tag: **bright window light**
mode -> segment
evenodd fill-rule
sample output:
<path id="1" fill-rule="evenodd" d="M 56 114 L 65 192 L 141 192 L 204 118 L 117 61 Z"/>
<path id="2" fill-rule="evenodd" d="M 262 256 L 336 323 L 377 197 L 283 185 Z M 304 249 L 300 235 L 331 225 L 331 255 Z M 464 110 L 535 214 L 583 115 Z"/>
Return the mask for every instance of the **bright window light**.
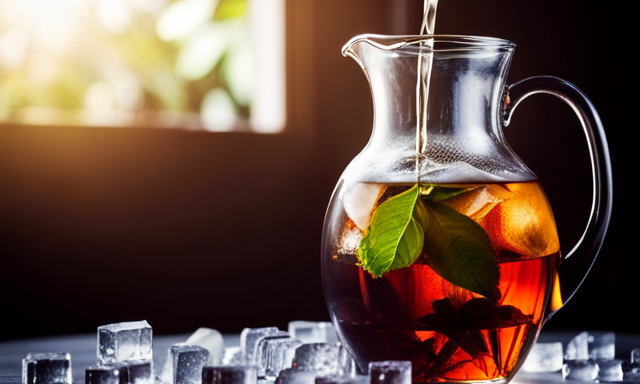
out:
<path id="1" fill-rule="evenodd" d="M 0 0 L 0 124 L 24 124 L 178 128 L 214 131 L 249 131 L 261 133 L 278 133 L 284 129 L 286 112 L 285 93 L 284 0 Z"/>

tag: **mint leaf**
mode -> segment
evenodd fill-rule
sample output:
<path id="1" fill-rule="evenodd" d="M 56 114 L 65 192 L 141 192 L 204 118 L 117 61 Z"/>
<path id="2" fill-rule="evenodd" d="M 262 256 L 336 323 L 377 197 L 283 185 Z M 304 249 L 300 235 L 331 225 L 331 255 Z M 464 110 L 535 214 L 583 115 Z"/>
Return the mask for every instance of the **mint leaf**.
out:
<path id="1" fill-rule="evenodd" d="M 373 277 L 379 277 L 388 271 L 410 266 L 421 255 L 424 243 L 424 233 L 422 225 L 428 220 L 428 215 L 422 202 L 419 198 L 419 188 L 417 184 L 410 189 L 390 198 L 381 204 L 374 212 L 369 225 L 359 246 L 358 254 L 362 268 L 371 273 Z"/>
<path id="2" fill-rule="evenodd" d="M 421 194 L 422 198 L 426 201 L 439 201 L 448 199 L 469 191 L 475 189 L 475 188 L 460 187 L 446 186 L 428 185 L 422 187 Z"/>
<path id="3" fill-rule="evenodd" d="M 500 299 L 501 294 L 498 288 L 500 277 L 500 271 L 495 252 L 488 236 L 484 229 L 474 221 L 466 216 L 447 206 L 436 202 L 427 202 L 426 207 L 428 218 L 424 227 L 425 237 L 424 248 L 429 266 L 441 277 L 453 284 L 479 294 L 495 302 Z"/>

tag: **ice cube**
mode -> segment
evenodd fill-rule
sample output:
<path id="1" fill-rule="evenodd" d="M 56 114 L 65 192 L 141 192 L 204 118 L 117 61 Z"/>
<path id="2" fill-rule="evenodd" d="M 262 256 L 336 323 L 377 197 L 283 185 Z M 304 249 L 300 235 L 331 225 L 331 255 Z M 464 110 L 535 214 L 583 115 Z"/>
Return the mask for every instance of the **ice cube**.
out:
<path id="1" fill-rule="evenodd" d="M 344 368 L 341 363 L 342 350 L 341 346 L 335 343 L 308 343 L 300 346 L 296 349 L 293 361 L 291 366 L 314 372 L 316 376 L 339 375 L 343 373 Z"/>
<path id="2" fill-rule="evenodd" d="M 500 184 L 490 184 L 478 187 L 461 194 L 442 201 L 445 204 L 455 209 L 459 212 L 470 217 L 475 220 L 481 219 L 498 204 L 512 197 L 513 193 Z"/>
<path id="3" fill-rule="evenodd" d="M 521 369 L 525 372 L 556 372 L 561 370 L 563 365 L 563 348 L 561 342 L 552 342 L 550 343 L 536 343 L 531 350 L 524 363 Z"/>
<path id="4" fill-rule="evenodd" d="M 281 370 L 274 384 L 315 384 L 316 375 L 313 371 L 299 368 L 292 368 L 294 367 Z"/>
<path id="5" fill-rule="evenodd" d="M 336 251 L 338 255 L 343 258 L 349 256 L 356 255 L 361 241 L 363 237 L 363 232 L 357 228 L 348 226 L 344 228 L 338 242 Z"/>
<path id="6" fill-rule="evenodd" d="M 333 325 L 331 322 L 297 321 L 292 321 L 288 323 L 288 332 L 290 336 L 299 340 L 305 343 L 333 343 L 338 342 L 337 334 Z"/>
<path id="7" fill-rule="evenodd" d="M 625 381 L 634 382 L 640 383 L 640 361 L 635 361 L 632 357 L 631 361 L 625 362 L 623 365 L 623 374 Z M 633 350 L 632 353 L 633 356 Z"/>
<path id="8" fill-rule="evenodd" d="M 488 233 L 499 233 L 504 234 L 492 240 L 495 249 L 499 256 L 504 255 L 518 254 L 522 258 L 533 258 L 552 254 L 560 250 L 556 227 L 550 205 L 537 183 L 518 183 L 509 185 L 509 190 L 513 193 L 511 197 L 501 202 L 487 213 L 481 220 L 482 225 Z"/>
<path id="9" fill-rule="evenodd" d="M 200 346 L 193 346 L 182 343 L 172 345 L 169 349 L 168 356 L 159 379 L 158 380 L 166 384 L 201 384 L 202 376 L 202 370 L 209 358 L 209 352 L 204 348 Z"/>
<path id="10" fill-rule="evenodd" d="M 282 332 L 276 327 L 264 327 L 260 328 L 244 328 L 240 335 L 240 346 L 244 359 L 248 359 L 248 361 L 254 361 L 255 357 L 255 350 L 257 343 L 261 337 L 268 335 L 277 333 Z"/>
<path id="11" fill-rule="evenodd" d="M 635 381 L 640 382 L 640 348 L 633 348 L 630 355 L 630 360 L 623 365 L 623 372 L 625 380 L 631 381 Z"/>
<path id="12" fill-rule="evenodd" d="M 355 183 L 346 187 L 342 196 L 342 202 L 347 215 L 355 224 L 362 231 L 367 230 L 373 209 L 381 194 L 382 190 L 382 184 L 370 183 Z"/>
<path id="13" fill-rule="evenodd" d="M 127 361 L 152 361 L 152 327 L 144 320 L 142 321 L 116 323 L 98 327 L 98 337 L 97 360 L 98 365 Z"/>
<path id="14" fill-rule="evenodd" d="M 229 347 L 225 347 L 224 355 L 222 359 L 222 365 L 242 365 L 244 362 L 244 360 L 241 348 L 238 346 L 231 346 Z"/>
<path id="15" fill-rule="evenodd" d="M 207 361 L 207 365 L 217 365 L 221 363 L 225 352 L 225 346 L 223 337 L 220 332 L 214 329 L 201 327 L 194 332 L 186 341 L 185 344 L 201 346 L 209 351 L 209 360 Z"/>
<path id="16" fill-rule="evenodd" d="M 128 377 L 128 384 L 153 384 L 153 366 L 151 361 L 128 361 L 119 364 L 126 366 Z"/>
<path id="17" fill-rule="evenodd" d="M 40 353 L 28 354 L 22 361 L 22 384 L 71 384 L 72 380 L 71 363 L 71 358 L 69 353 L 63 352 L 55 352 L 51 353 Z"/>
<path id="18" fill-rule="evenodd" d="M 608 359 L 606 360 L 601 360 L 597 361 L 599 369 L 598 373 L 597 380 L 601 382 L 614 382 L 623 380 L 623 361 L 619 359 Z"/>
<path id="19" fill-rule="evenodd" d="M 85 370 L 85 378 L 86 384 L 153 384 L 152 369 L 152 363 L 148 362 L 132 361 L 134 362 L 113 363 L 100 366 L 91 366 Z"/>
<path id="20" fill-rule="evenodd" d="M 630 362 L 633 363 L 640 363 L 640 348 L 633 348 L 630 355 Z"/>
<path id="21" fill-rule="evenodd" d="M 611 332 L 589 332 L 588 344 L 589 350 L 589 358 L 596 360 L 606 360 L 615 359 L 615 333 Z"/>
<path id="22" fill-rule="evenodd" d="M 563 365 L 562 372 L 563 379 L 588 381 L 594 381 L 598 376 L 599 371 L 599 367 L 597 363 L 587 360 L 569 360 Z"/>
<path id="23" fill-rule="evenodd" d="M 90 366 L 85 371 L 85 384 L 127 384 L 129 381 L 127 366 L 115 363 L 110 365 L 100 366 Z"/>
<path id="24" fill-rule="evenodd" d="M 202 370 L 202 384 L 257 384 L 257 376 L 256 367 L 252 366 L 205 366 Z"/>
<path id="25" fill-rule="evenodd" d="M 317 377 L 315 380 L 315 384 L 369 384 L 370 382 L 369 376 L 365 375 L 358 375 L 354 376 L 348 375 L 342 375 L 340 376 Z"/>
<path id="26" fill-rule="evenodd" d="M 256 351 L 256 361 L 258 369 L 258 377 L 265 378 L 273 380 L 277 377 L 280 370 L 291 367 L 296 349 L 303 344 L 300 340 L 289 337 L 273 337 L 267 336 L 260 339 Z"/>
<path id="27" fill-rule="evenodd" d="M 369 376 L 371 384 L 412 384 L 412 365 L 410 361 L 380 361 L 378 362 L 369 362 Z"/>
<path id="28" fill-rule="evenodd" d="M 568 342 L 567 347 L 566 347 L 564 359 L 567 360 L 589 360 L 589 336 L 588 332 L 581 332 Z"/>

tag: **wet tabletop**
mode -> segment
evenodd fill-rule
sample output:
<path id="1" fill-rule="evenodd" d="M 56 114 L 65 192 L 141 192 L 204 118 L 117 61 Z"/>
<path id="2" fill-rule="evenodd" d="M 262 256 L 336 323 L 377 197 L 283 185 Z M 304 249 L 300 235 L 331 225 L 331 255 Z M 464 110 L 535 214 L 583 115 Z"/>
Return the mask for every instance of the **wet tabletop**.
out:
<path id="1" fill-rule="evenodd" d="M 28 353 L 51 352 L 69 352 L 71 356 L 73 377 L 74 383 L 84 383 L 84 374 L 86 368 L 96 363 L 96 334 L 91 334 L 74 335 L 28 339 L 0 342 L 0 384 L 21 384 L 21 361 Z M 154 366 L 161 366 L 168 349 L 173 344 L 186 341 L 190 334 L 182 335 L 154 335 L 153 344 Z M 575 383 L 578 381 L 562 380 L 561 372 L 549 373 L 527 373 L 521 372 L 513 379 L 512 384 L 541 384 L 564 383 Z M 630 353 L 633 348 L 640 348 L 640 334 L 622 334 L 616 333 L 616 358 L 623 359 L 629 359 Z M 540 336 L 539 341 L 544 342 L 561 341 L 565 346 L 569 340 L 580 332 L 543 332 Z M 239 345 L 239 335 L 223 335 L 227 346 Z"/>

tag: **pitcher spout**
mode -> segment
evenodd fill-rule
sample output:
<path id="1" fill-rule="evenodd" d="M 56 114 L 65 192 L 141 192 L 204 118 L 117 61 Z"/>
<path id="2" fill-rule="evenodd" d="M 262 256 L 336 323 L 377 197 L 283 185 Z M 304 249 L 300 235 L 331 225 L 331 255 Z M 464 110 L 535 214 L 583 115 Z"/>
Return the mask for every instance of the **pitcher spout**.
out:
<path id="1" fill-rule="evenodd" d="M 353 37 L 343 46 L 342 51 L 343 56 L 353 58 L 360 66 L 364 68 L 363 57 L 363 49 L 372 48 L 383 51 L 392 51 L 400 49 L 408 45 L 419 43 L 421 41 L 427 41 L 432 37 L 428 35 L 410 36 L 392 36 L 373 34 L 364 34 Z"/>

